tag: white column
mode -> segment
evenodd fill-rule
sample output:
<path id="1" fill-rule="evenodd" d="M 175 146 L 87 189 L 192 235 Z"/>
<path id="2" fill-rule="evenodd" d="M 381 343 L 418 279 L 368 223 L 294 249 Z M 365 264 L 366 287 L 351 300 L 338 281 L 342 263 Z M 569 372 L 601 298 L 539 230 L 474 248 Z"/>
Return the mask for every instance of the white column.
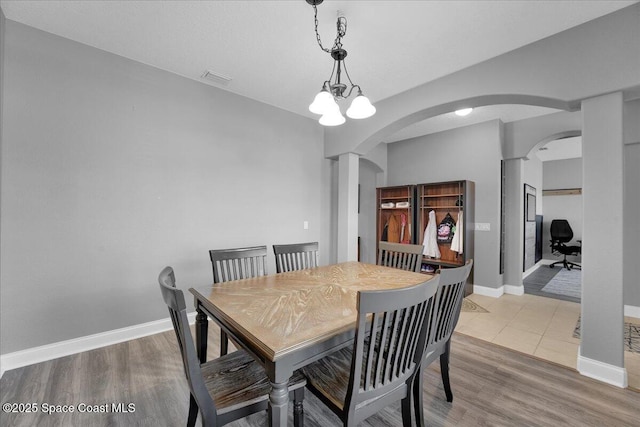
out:
<path id="1" fill-rule="evenodd" d="M 358 217 L 358 195 L 359 173 L 359 155 L 352 153 L 344 153 L 339 156 L 338 161 L 338 225 L 337 248 L 337 262 L 353 261 L 357 260 Z"/>
<path id="2" fill-rule="evenodd" d="M 623 217 L 623 98 L 620 92 L 588 99 L 582 102 L 583 128 L 582 140 L 583 146 L 583 214 L 581 326 L 581 343 L 577 366 L 581 374 L 621 387 L 627 387 L 627 374 L 624 365 L 623 338 L 623 242 L 624 234 Z"/>

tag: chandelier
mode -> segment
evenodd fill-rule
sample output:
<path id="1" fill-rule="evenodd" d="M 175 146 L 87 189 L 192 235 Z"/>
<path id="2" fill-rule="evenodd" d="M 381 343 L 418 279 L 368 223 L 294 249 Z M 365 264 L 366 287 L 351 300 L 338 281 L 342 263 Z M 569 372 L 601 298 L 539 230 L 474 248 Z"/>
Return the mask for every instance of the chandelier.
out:
<path id="1" fill-rule="evenodd" d="M 359 85 L 353 83 L 348 73 L 345 63 L 347 52 L 342 46 L 342 38 L 346 35 L 347 22 L 345 16 L 339 16 L 337 22 L 337 34 L 332 48 L 323 48 L 318 30 L 317 7 L 324 0 L 306 0 L 314 9 L 315 33 L 318 44 L 322 50 L 330 54 L 334 61 L 332 72 L 328 80 L 323 83 L 321 91 L 317 94 L 309 109 L 312 113 L 321 115 L 319 123 L 325 126 L 336 126 L 344 123 L 345 119 L 340 110 L 337 100 L 345 99 L 352 95 L 353 90 L 357 88 L 357 93 L 346 113 L 349 118 L 356 119 L 363 119 L 375 115 L 376 109 L 363 94 Z M 350 86 L 347 93 L 347 84 L 342 81 L 343 72 Z"/>

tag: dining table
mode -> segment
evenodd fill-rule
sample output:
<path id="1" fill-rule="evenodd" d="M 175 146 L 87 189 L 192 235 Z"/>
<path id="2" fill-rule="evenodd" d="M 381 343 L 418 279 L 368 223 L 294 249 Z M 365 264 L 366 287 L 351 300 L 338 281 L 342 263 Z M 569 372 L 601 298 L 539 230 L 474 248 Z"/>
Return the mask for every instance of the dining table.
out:
<path id="1" fill-rule="evenodd" d="M 263 366 L 271 384 L 268 407 L 269 426 L 287 426 L 289 398 L 287 384 L 294 371 L 348 345 L 353 345 L 357 315 L 357 293 L 362 290 L 382 290 L 412 286 L 432 279 L 433 275 L 353 261 L 306 269 L 232 281 L 188 289 L 195 296 L 196 320 L 195 332 L 197 352 L 202 363 L 206 362 L 208 319 L 212 319 L 238 345 L 247 351 Z"/>

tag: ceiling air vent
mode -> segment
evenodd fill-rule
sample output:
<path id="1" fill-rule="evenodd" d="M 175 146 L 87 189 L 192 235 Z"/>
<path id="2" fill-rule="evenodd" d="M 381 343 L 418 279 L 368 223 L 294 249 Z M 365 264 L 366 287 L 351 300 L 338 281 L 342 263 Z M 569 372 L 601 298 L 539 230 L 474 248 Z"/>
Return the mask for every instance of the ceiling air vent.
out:
<path id="1" fill-rule="evenodd" d="M 206 70 L 202 76 L 202 78 L 206 79 L 215 83 L 224 85 L 228 85 L 232 78 L 209 70 Z"/>

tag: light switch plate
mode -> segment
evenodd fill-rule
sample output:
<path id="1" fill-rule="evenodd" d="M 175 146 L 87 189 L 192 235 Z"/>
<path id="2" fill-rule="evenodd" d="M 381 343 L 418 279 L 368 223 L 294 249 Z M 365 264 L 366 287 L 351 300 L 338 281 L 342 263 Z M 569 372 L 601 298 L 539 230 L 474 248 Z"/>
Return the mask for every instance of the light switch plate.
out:
<path id="1" fill-rule="evenodd" d="M 490 231 L 490 223 L 475 223 L 475 230 L 478 231 Z"/>

